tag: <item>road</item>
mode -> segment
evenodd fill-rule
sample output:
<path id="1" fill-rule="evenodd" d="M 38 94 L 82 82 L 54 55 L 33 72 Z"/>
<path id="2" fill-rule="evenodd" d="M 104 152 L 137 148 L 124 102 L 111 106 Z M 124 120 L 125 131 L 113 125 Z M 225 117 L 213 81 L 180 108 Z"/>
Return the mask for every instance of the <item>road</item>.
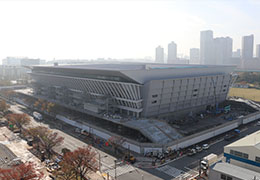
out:
<path id="1" fill-rule="evenodd" d="M 191 177 L 194 175 L 198 174 L 197 168 L 199 164 L 200 159 L 209 154 L 212 153 L 216 154 L 220 156 L 223 155 L 224 146 L 233 142 L 237 140 L 237 139 L 230 141 L 224 141 L 223 137 L 214 143 L 213 143 L 208 150 L 198 153 L 193 156 L 184 156 L 167 164 L 157 168 L 144 169 L 140 169 L 129 165 L 122 164 L 117 166 L 117 174 L 118 180 L 125 180 L 130 179 L 135 180 L 147 180 L 145 179 L 158 180 L 163 179 L 167 180 L 171 180 L 177 177 L 177 179 L 181 178 Z M 56 128 L 59 123 L 55 122 L 52 123 L 56 126 L 52 127 L 51 123 L 42 123 L 32 120 L 33 124 L 38 125 L 42 125 L 47 126 L 53 130 L 57 132 L 63 137 L 65 137 L 65 140 L 63 146 L 72 149 L 74 149 L 80 146 L 84 146 L 87 144 L 81 141 L 80 142 L 80 137 L 76 138 L 70 135 L 72 130 L 67 129 L 59 130 Z M 114 161 L 116 158 L 95 148 L 96 151 L 100 154 L 101 158 L 101 168 L 102 172 L 105 172 L 114 177 L 115 172 L 114 167 Z M 260 130 L 260 126 L 256 126 L 251 124 L 246 127 L 241 131 L 240 138 L 241 138 L 258 130 Z M 26 107 L 16 104 L 11 106 L 12 111 L 17 112 L 26 111 Z"/>
<path id="2" fill-rule="evenodd" d="M 198 167 L 200 159 L 201 159 L 209 154 L 213 153 L 218 155 L 219 157 L 223 156 L 224 149 L 224 145 L 225 146 L 241 138 L 245 137 L 245 136 L 254 132 L 258 130 L 260 130 L 260 126 L 256 126 L 255 124 L 251 124 L 241 131 L 240 136 L 239 138 L 234 139 L 231 141 L 225 141 L 223 138 L 219 140 L 215 143 L 211 145 L 209 149 L 205 151 L 203 151 L 192 156 L 184 156 L 161 167 L 153 169 L 144 169 L 148 172 L 154 175 L 162 178 L 168 180 L 170 180 L 177 176 L 181 177 L 181 175 L 186 176 L 187 176 L 193 171 L 195 175 L 196 170 Z"/>
<path id="3" fill-rule="evenodd" d="M 44 121 L 40 122 L 33 120 L 35 119 L 31 116 L 30 116 L 31 112 L 25 106 L 13 103 L 12 106 L 10 103 L 10 110 L 15 113 L 26 113 L 31 117 L 31 122 L 29 127 L 42 126 L 48 127 L 49 128 L 55 132 L 56 132 L 62 137 L 64 137 L 64 142 L 61 146 L 56 148 L 56 151 L 60 151 L 61 153 L 61 149 L 66 147 L 67 148 L 71 150 L 75 150 L 78 147 L 82 147 L 88 145 L 84 142 L 80 140 L 82 140 L 82 137 L 77 136 L 73 135 L 72 137 L 73 129 L 75 128 L 65 127 L 67 126 L 62 126 L 60 121 L 56 122 L 53 118 L 44 116 L 44 118 L 48 119 L 48 121 Z M 125 164 L 117 163 L 117 167 L 116 171 L 117 177 L 118 180 L 128 180 L 126 179 L 137 180 L 145 179 L 154 180 L 162 180 L 162 179 L 153 175 L 148 172 L 142 170 L 131 165 Z M 100 154 L 100 158 L 101 172 L 110 174 L 110 178 L 115 178 L 115 165 L 114 161 L 118 159 L 96 148 L 92 148 L 97 152 L 97 160 L 99 163 L 99 156 Z"/>

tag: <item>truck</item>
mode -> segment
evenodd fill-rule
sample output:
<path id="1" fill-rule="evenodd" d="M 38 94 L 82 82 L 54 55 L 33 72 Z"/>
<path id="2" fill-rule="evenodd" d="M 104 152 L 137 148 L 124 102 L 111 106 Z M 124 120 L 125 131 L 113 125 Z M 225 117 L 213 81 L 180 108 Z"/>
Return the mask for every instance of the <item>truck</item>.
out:
<path id="1" fill-rule="evenodd" d="M 213 153 L 210 154 L 206 156 L 201 160 L 200 165 L 202 170 L 205 171 L 211 166 L 216 163 L 218 159 L 217 160 L 217 155 Z"/>

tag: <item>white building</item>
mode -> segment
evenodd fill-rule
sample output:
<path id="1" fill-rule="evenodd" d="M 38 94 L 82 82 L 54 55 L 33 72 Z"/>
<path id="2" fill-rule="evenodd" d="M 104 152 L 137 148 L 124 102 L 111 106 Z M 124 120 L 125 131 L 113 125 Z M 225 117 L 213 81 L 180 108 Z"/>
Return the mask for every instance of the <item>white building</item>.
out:
<path id="1" fill-rule="evenodd" d="M 239 140 L 224 147 L 224 155 L 226 159 L 226 162 L 245 168 L 249 169 L 253 171 L 260 172 L 260 131 L 258 131 L 245 137 Z"/>
<path id="2" fill-rule="evenodd" d="M 241 49 L 237 49 L 236 51 L 233 51 L 232 56 L 234 58 L 241 58 Z"/>
<path id="3" fill-rule="evenodd" d="M 2 64 L 8 66 L 27 66 L 38 65 L 45 64 L 45 60 L 37 59 L 30 58 L 24 57 L 8 57 L 2 60 Z"/>
<path id="4" fill-rule="evenodd" d="M 199 64 L 200 62 L 200 53 L 199 48 L 191 48 L 190 51 L 190 64 Z"/>
<path id="5" fill-rule="evenodd" d="M 256 47 L 256 57 L 259 58 L 260 58 L 260 44 L 257 44 Z"/>
<path id="6" fill-rule="evenodd" d="M 245 60 L 249 60 L 253 58 L 253 54 L 254 40 L 254 35 L 251 35 L 247 36 L 243 36 L 242 39 L 242 59 Z"/>
<path id="7" fill-rule="evenodd" d="M 159 45 L 156 49 L 155 60 L 155 62 L 160 63 L 164 63 L 164 49 L 160 46 Z"/>
<path id="8" fill-rule="evenodd" d="M 233 40 L 229 37 L 219 37 L 214 39 L 214 64 L 219 65 L 227 64 L 227 63 L 232 56 Z"/>
<path id="9" fill-rule="evenodd" d="M 170 64 L 174 64 L 177 59 L 177 45 L 176 43 L 172 41 L 172 42 L 168 44 L 168 56 L 167 63 Z"/>
<path id="10" fill-rule="evenodd" d="M 205 31 L 201 31 L 200 34 L 200 63 L 203 64 L 214 64 L 213 51 L 213 31 L 209 30 Z"/>
<path id="11" fill-rule="evenodd" d="M 209 180 L 259 180 L 260 178 L 260 173 L 254 172 L 256 171 L 249 170 L 245 168 L 240 168 L 242 167 L 237 166 L 227 163 L 217 163 L 210 171 L 209 176 Z"/>

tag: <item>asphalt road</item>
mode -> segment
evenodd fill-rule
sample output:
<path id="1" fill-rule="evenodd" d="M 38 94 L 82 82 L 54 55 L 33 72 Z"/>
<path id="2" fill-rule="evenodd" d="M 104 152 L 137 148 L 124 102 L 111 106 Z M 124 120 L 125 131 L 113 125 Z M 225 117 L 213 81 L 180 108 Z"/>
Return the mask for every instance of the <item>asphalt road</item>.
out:
<path id="1" fill-rule="evenodd" d="M 255 123 L 244 128 L 241 132 L 239 137 L 234 139 L 230 141 L 225 141 L 223 138 L 212 144 L 208 150 L 205 150 L 192 156 L 184 156 L 178 159 L 167 164 L 166 166 L 170 166 L 178 169 L 187 172 L 188 169 L 194 169 L 198 168 L 200 159 L 201 159 L 209 154 L 213 153 L 218 155 L 219 156 L 223 155 L 224 150 L 224 146 L 225 146 L 256 131 L 259 130 L 260 130 L 260 126 L 256 126 Z M 162 178 L 168 180 L 166 179 L 170 179 L 174 178 L 163 172 L 153 168 L 149 169 L 143 169 L 146 171 L 154 175 Z"/>
<path id="2" fill-rule="evenodd" d="M 172 180 L 173 178 L 172 173 L 173 173 L 177 170 L 178 172 L 178 170 L 186 172 L 190 169 L 195 169 L 198 167 L 200 159 L 201 159 L 211 153 L 217 154 L 218 155 L 222 155 L 224 150 L 224 146 L 225 146 L 241 138 L 258 130 L 260 130 L 260 126 L 255 126 L 255 122 L 254 124 L 249 125 L 242 130 L 239 137 L 230 141 L 225 141 L 222 136 L 216 143 L 211 144 L 209 149 L 205 151 L 205 150 L 192 156 L 184 156 L 165 165 L 164 164 L 165 168 L 163 166 L 160 171 L 158 168 L 143 169 L 141 170 L 137 168 L 133 171 L 132 170 L 128 172 L 127 169 L 125 173 L 118 177 L 118 179 L 122 180 L 126 179 L 131 179 L 135 180 L 140 179 L 146 180 L 147 179 L 158 179 Z M 111 168 L 113 165 L 113 161 L 108 161 L 106 157 L 105 159 L 101 159 L 102 163 L 108 164 Z M 68 139 L 73 138 L 68 135 L 65 135 L 67 134 L 63 132 L 61 133 L 65 136 L 69 136 L 65 139 Z M 75 140 L 73 140 L 67 144 L 65 145 L 75 144 Z M 15 110 L 21 111 L 21 109 L 17 109 L 17 105 Z M 28 112 L 27 108 L 24 108 L 25 113 L 27 110 Z M 164 170 L 168 171 L 169 172 L 164 172 Z M 113 157 L 112 157 L 108 159 L 113 159 Z M 170 167 L 170 170 L 166 170 L 169 169 Z M 109 154 L 108 157 L 110 157 Z M 65 130 L 64 128 L 63 131 Z"/>

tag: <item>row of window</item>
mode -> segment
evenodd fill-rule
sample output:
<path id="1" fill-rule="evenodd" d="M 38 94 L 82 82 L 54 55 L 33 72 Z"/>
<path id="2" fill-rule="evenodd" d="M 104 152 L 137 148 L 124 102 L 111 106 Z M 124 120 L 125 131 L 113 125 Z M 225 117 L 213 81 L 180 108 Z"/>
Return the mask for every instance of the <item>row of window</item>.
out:
<path id="1" fill-rule="evenodd" d="M 246 159 L 248 159 L 248 157 L 249 157 L 247 153 L 245 153 L 233 150 L 230 150 L 230 154 L 232 155 Z"/>
<path id="2" fill-rule="evenodd" d="M 222 89 L 222 91 L 218 91 L 214 92 L 214 89 L 210 90 L 212 89 L 208 89 L 204 88 L 205 89 L 201 89 L 201 92 L 206 95 L 207 94 L 215 93 L 218 94 L 222 92 L 226 92 L 228 90 L 226 89 Z M 181 90 L 183 91 L 176 91 L 174 92 L 172 91 L 168 93 L 162 93 L 165 94 L 172 94 L 172 93 L 180 95 L 182 92 L 182 94 L 186 94 L 188 92 L 185 90 Z M 198 89 L 195 89 L 191 92 L 194 94 L 198 94 Z M 157 98 L 158 96 L 158 94 L 152 94 L 152 98 Z M 207 92 L 203 92 L 206 90 L 208 90 Z"/>
<path id="3" fill-rule="evenodd" d="M 221 174 L 221 179 L 224 180 L 232 180 L 232 177 L 228 176 L 224 174 Z"/>
<path id="4" fill-rule="evenodd" d="M 179 79 L 180 84 L 185 84 L 193 81 L 194 82 L 202 82 L 203 78 L 205 82 L 213 82 L 211 81 L 217 82 L 219 78 L 220 79 L 224 80 L 225 78 L 225 76 L 215 76 L 213 77 L 199 77 L 201 78 L 196 80 L 196 78 L 190 79 L 192 78 L 186 79 L 180 79 L 180 81 Z M 179 80 L 174 80 L 173 80 L 173 83 L 176 83 L 174 82 Z"/>

